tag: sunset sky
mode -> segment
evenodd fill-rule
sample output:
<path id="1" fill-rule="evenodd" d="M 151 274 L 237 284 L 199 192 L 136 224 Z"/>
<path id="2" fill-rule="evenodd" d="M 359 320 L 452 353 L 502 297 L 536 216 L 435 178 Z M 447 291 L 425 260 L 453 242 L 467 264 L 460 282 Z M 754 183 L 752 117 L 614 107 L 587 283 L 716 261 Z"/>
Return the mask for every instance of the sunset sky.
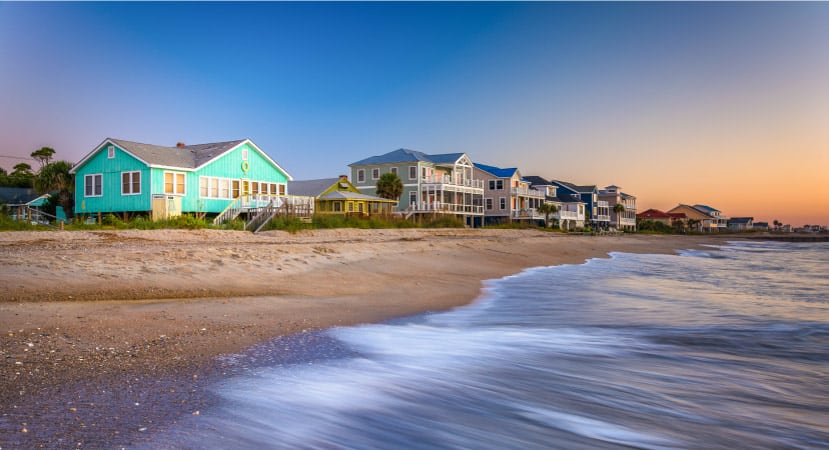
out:
<path id="1" fill-rule="evenodd" d="M 520 169 L 522 173 L 586 184 L 618 185 L 638 198 L 638 209 L 669 209 L 679 203 L 708 203 L 730 216 L 754 216 L 756 220 L 779 220 L 796 225 L 829 223 L 829 3 L 644 3 L 0 3 L 0 166 L 9 169 L 42 145 L 56 148 L 58 158 L 76 162 L 107 137 L 164 145 L 192 144 L 250 138 L 297 179 L 333 177 L 347 172 L 349 163 L 404 147 L 431 153 L 467 152 L 475 162 Z"/>

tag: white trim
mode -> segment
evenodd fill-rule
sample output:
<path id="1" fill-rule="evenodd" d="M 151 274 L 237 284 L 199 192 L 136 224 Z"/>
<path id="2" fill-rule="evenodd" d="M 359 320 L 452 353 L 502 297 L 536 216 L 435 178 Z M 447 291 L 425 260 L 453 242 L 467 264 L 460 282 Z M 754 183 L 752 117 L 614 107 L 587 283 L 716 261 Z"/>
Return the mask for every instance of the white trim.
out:
<path id="1" fill-rule="evenodd" d="M 506 197 L 502 197 L 504 196 L 500 197 L 499 198 L 499 210 L 508 210 L 507 206 Z"/>
<path id="2" fill-rule="evenodd" d="M 357 182 L 360 183 L 364 183 L 366 180 L 365 173 L 365 169 L 358 169 L 357 174 Z"/>
<path id="3" fill-rule="evenodd" d="M 417 168 L 419 167 L 417 165 L 411 166 L 413 165 L 409 165 L 408 168 L 408 179 L 411 180 L 418 180 L 417 174 L 418 172 Z M 416 169 L 415 170 L 415 177 L 412 177 L 412 168 Z"/>
<path id="4" fill-rule="evenodd" d="M 90 159 L 105 147 L 108 143 L 115 146 L 122 151 L 136 159 L 151 168 L 151 165 L 142 159 L 130 152 L 123 148 L 122 148 L 112 141 L 112 138 L 106 138 L 102 143 L 97 146 L 94 150 L 89 153 L 70 169 L 70 173 L 73 174 L 77 173 L 77 170 L 81 167 Z"/>
<path id="5" fill-rule="evenodd" d="M 227 154 L 235 150 L 246 143 L 261 154 L 264 158 L 285 175 L 288 181 L 293 181 L 293 177 L 285 170 L 280 166 L 271 158 L 254 143 L 250 139 L 246 139 L 237 144 L 219 155 L 212 158 L 202 165 L 190 170 L 193 171 L 197 171 L 204 167 L 221 158 Z"/>
<path id="6" fill-rule="evenodd" d="M 135 171 L 122 171 L 120 174 L 120 178 L 119 180 L 121 188 L 121 195 L 124 196 L 141 195 L 141 181 L 142 183 L 141 176 L 141 170 Z M 123 188 L 124 184 L 123 178 L 125 174 L 131 174 L 130 179 L 129 185 L 131 190 L 134 183 L 132 174 L 138 173 L 138 178 L 139 188 L 138 192 L 125 193 Z"/>
<path id="7" fill-rule="evenodd" d="M 114 145 L 111 145 L 107 146 L 107 158 L 110 159 L 114 159 L 115 157 L 115 147 Z"/>
<path id="8" fill-rule="evenodd" d="M 86 198 L 99 197 L 103 197 L 103 173 L 94 173 L 90 174 L 85 174 L 84 177 L 84 191 L 83 189 L 85 199 Z M 87 184 L 86 181 L 87 177 L 93 177 L 92 188 L 92 194 L 87 194 L 86 188 Z M 94 177 L 100 177 L 100 194 L 95 195 L 95 184 Z"/>
<path id="9" fill-rule="evenodd" d="M 380 168 L 372 168 L 371 171 L 371 178 L 374 182 L 374 180 L 378 180 L 380 177 Z M 375 175 L 376 173 L 376 177 Z"/>
<path id="10" fill-rule="evenodd" d="M 398 167 L 396 166 L 390 168 L 390 172 L 388 173 L 394 173 L 392 174 L 398 175 Z M 399 176 L 398 177 L 399 179 Z"/>

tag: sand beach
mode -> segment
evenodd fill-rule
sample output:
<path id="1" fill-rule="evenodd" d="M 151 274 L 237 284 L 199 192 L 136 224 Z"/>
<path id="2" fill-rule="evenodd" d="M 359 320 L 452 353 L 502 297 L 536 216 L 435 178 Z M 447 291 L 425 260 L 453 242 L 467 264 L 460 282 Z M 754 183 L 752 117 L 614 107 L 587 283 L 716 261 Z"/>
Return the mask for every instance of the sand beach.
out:
<path id="1" fill-rule="evenodd" d="M 669 253 L 710 243 L 722 242 L 722 238 L 706 236 L 579 236 L 528 230 L 420 229 L 400 230 L 308 230 L 297 234 L 269 232 L 256 235 L 244 232 L 201 230 L 46 232 L 0 232 L 0 448 L 73 447 L 108 447 L 141 442 L 143 433 L 176 421 L 179 417 L 197 415 L 211 400 L 201 388 L 208 381 L 224 375 L 216 357 L 232 354 L 275 337 L 325 328 L 372 322 L 465 305 L 480 295 L 483 280 L 506 276 L 534 266 L 583 263 L 587 258 L 606 257 L 608 252 Z"/>

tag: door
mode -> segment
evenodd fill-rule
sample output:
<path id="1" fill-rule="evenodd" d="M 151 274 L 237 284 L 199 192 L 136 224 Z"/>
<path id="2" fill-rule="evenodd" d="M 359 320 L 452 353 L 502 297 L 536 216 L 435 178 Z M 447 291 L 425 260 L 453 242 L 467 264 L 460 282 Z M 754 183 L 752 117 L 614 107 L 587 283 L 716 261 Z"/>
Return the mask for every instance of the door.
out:
<path id="1" fill-rule="evenodd" d="M 241 179 L 241 198 L 242 198 L 241 202 L 243 207 L 250 207 L 251 184 L 249 179 Z"/>

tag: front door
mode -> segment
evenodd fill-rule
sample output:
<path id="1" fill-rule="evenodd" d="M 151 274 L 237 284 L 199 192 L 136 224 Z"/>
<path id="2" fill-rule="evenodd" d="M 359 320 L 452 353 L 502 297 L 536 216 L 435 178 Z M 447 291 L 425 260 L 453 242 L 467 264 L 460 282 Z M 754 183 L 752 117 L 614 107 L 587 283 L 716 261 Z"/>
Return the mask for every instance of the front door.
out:
<path id="1" fill-rule="evenodd" d="M 249 207 L 250 205 L 251 184 L 249 179 L 241 179 L 241 198 L 242 198 L 241 202 L 243 207 Z"/>

